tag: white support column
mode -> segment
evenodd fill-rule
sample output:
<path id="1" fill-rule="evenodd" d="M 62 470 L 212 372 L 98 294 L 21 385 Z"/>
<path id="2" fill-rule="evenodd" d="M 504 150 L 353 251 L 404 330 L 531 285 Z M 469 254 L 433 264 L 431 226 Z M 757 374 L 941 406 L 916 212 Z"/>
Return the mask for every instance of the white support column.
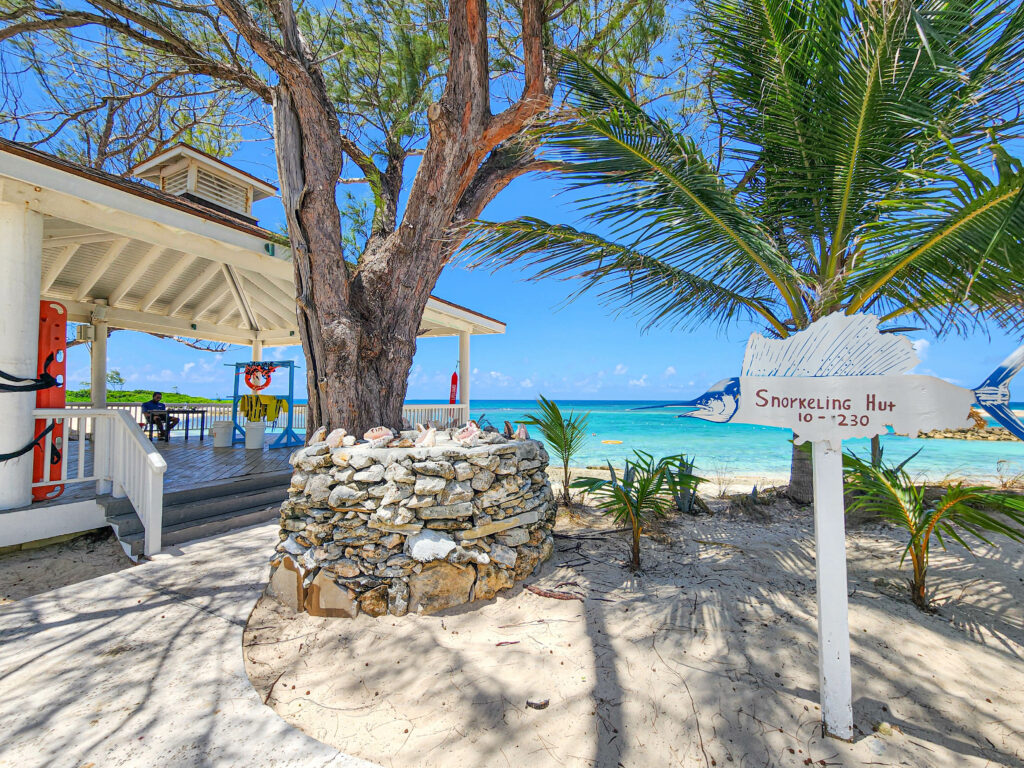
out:
<path id="1" fill-rule="evenodd" d="M 108 335 L 107 308 L 105 300 L 97 300 L 91 318 L 94 337 L 91 346 L 90 396 L 94 408 L 106 408 L 108 396 L 107 384 L 108 362 Z M 106 418 L 93 419 L 93 429 L 92 444 L 94 467 L 97 477 L 102 478 L 96 481 L 96 493 L 101 494 L 110 493 L 114 490 L 110 480 L 104 478 L 110 471 L 109 463 L 110 459 L 109 448 L 111 437 L 110 426 Z"/>
<path id="2" fill-rule="evenodd" d="M 38 349 L 43 225 L 41 215 L 15 203 L 0 203 L 0 260 L 4 274 L 0 285 L 0 370 L 15 376 L 35 379 L 39 374 Z M 35 438 L 33 413 L 36 392 L 0 393 L 0 454 L 20 450 Z M 22 456 L 0 463 L 0 509 L 11 509 L 31 504 L 33 455 L 31 451 Z"/>
<path id="3" fill-rule="evenodd" d="M 252 341 L 252 356 L 251 360 L 254 362 L 263 361 L 263 341 L 258 339 Z"/>
<path id="4" fill-rule="evenodd" d="M 108 324 L 106 320 L 107 308 L 104 303 L 98 302 L 92 313 L 91 323 L 94 335 L 94 339 L 91 345 L 91 367 L 90 384 L 92 407 L 97 408 L 105 408 L 107 403 L 107 354 Z"/>
<path id="5" fill-rule="evenodd" d="M 853 739 L 852 690 L 848 612 L 847 572 L 845 541 L 845 523 L 841 450 L 833 450 L 827 442 L 813 442 L 813 470 L 819 662 L 819 686 L 823 727 L 827 734 L 846 740 Z"/>
<path id="6" fill-rule="evenodd" d="M 460 331 L 459 336 L 459 403 L 469 406 L 470 402 L 470 333 L 467 331 Z"/>

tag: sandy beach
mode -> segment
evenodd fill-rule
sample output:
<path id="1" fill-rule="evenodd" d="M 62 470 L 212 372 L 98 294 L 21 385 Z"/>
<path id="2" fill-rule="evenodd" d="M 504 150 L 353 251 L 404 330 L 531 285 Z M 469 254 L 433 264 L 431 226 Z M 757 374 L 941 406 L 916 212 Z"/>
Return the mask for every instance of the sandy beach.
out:
<path id="1" fill-rule="evenodd" d="M 821 736 L 819 725 L 813 542 L 810 511 L 781 503 L 730 512 L 728 502 L 710 499 L 715 516 L 674 519 L 643 539 L 644 573 L 635 576 L 626 569 L 627 535 L 609 532 L 605 520 L 588 513 L 561 520 L 554 559 L 528 583 L 577 595 L 581 600 L 547 599 L 519 586 L 494 600 L 434 615 L 333 620 L 290 614 L 271 599 L 260 600 L 249 621 L 244 651 L 250 677 L 263 699 L 293 726 L 341 750 L 389 766 L 742 766 L 865 765 L 964 766 L 1021 765 L 1024 758 L 1024 617 L 1022 613 L 1024 546 L 1009 544 L 973 556 L 958 548 L 934 551 L 930 573 L 939 613 L 925 615 L 912 606 L 905 594 L 906 571 L 896 569 L 902 545 L 893 530 L 880 526 L 852 531 L 848 538 L 856 738 L 849 744 Z"/>
<path id="2" fill-rule="evenodd" d="M 135 564 L 127 556 L 111 530 L 105 529 L 87 533 L 69 540 L 32 548 L 25 548 L 0 555 L 0 607 L 34 595 L 131 567 Z"/>

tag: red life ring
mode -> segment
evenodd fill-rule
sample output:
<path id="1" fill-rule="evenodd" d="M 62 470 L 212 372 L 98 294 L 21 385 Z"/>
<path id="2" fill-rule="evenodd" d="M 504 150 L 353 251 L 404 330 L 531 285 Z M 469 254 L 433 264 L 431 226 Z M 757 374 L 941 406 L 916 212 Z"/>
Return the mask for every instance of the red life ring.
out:
<path id="1" fill-rule="evenodd" d="M 254 363 L 246 366 L 244 372 L 244 379 L 247 386 L 252 390 L 257 392 L 261 391 L 269 386 L 272 380 L 271 373 L 277 369 L 277 365 L 269 364 Z"/>

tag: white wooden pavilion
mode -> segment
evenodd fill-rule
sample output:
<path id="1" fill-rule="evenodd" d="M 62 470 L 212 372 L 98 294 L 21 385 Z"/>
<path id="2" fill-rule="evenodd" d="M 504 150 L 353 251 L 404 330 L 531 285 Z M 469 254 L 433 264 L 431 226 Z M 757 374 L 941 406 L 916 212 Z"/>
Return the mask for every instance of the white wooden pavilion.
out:
<path id="1" fill-rule="evenodd" d="M 96 497 L 70 503 L 50 502 L 43 516 L 32 505 L 32 453 L 0 463 L 0 547 L 102 526 L 105 521 L 98 500 L 105 492 L 129 499 L 146 531 L 146 554 L 160 549 L 164 460 L 129 414 L 106 403 L 106 344 L 108 327 L 250 346 L 254 360 L 262 359 L 263 347 L 298 344 L 292 262 L 285 238 L 260 227 L 252 216 L 252 202 L 274 195 L 274 186 L 183 144 L 161 153 L 132 170 L 144 183 L 99 172 L 5 140 L 0 140 L 0 259 L 4 273 L 0 285 L 0 372 L 31 379 L 39 374 L 37 355 L 40 300 L 55 300 L 67 307 L 69 321 L 91 324 L 92 407 L 68 412 L 36 411 L 34 393 L 0 393 L 0 454 L 17 451 L 35 438 L 35 419 L 62 420 L 73 414 L 92 439 L 89 464 L 67 468 L 65 482 L 95 485 Z M 409 406 L 408 418 L 433 409 L 450 409 L 453 419 L 464 420 L 470 411 L 470 336 L 501 333 L 506 329 L 503 322 L 432 296 L 424 314 L 420 336 L 459 338 L 460 388 L 458 404 Z"/>

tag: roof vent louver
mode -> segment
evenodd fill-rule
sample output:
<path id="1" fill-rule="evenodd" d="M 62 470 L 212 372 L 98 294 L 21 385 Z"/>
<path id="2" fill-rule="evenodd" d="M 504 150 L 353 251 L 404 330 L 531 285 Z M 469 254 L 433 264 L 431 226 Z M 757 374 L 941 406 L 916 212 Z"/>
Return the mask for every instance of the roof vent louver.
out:
<path id="1" fill-rule="evenodd" d="M 179 144 L 147 159 L 131 170 L 136 177 L 153 183 L 166 193 L 187 198 L 207 206 L 227 212 L 255 223 L 252 217 L 252 202 L 276 195 L 276 188 L 206 153 L 183 144 Z"/>

